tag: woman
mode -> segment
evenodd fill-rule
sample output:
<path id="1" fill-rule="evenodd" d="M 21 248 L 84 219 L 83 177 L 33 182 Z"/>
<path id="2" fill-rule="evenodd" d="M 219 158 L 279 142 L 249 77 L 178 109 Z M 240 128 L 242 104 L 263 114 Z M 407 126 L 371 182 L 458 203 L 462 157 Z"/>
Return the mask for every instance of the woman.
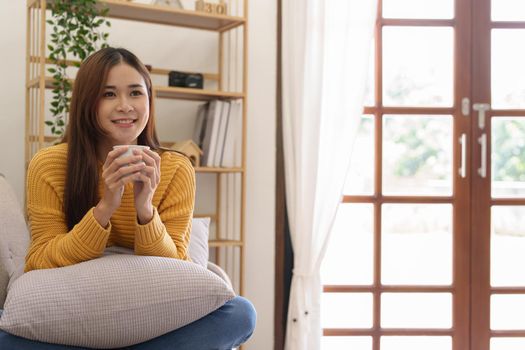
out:
<path id="1" fill-rule="evenodd" d="M 187 260 L 195 191 L 195 176 L 190 160 L 175 152 L 160 152 L 153 113 L 151 80 L 145 66 L 130 52 L 124 49 L 105 48 L 88 57 L 82 64 L 77 74 L 72 95 L 68 128 L 62 143 L 38 152 L 31 162 L 28 171 L 28 214 L 31 225 L 31 244 L 26 259 L 25 270 L 61 267 L 100 257 L 107 246 L 116 245 L 134 249 L 135 254 L 168 257 Z M 130 349 L 225 349 L 235 347 L 247 340 L 253 331 L 255 322 L 255 311 L 250 302 L 241 297 L 236 297 L 209 315 L 187 326 L 144 343 L 136 345 Z M 14 347 L 34 345 L 35 349 L 63 349 L 68 347 L 33 342 L 4 333 L 0 337 L 12 337 Z M 134 149 L 131 155 L 124 155 L 129 147 L 112 148 L 117 145 L 145 145 L 151 149 Z"/>

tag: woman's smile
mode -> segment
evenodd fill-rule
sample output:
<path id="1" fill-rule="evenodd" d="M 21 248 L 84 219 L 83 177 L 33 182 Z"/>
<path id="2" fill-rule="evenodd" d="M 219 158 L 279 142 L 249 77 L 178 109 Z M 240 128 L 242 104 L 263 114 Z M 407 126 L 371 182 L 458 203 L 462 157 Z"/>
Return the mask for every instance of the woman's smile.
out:
<path id="1" fill-rule="evenodd" d="M 117 120 L 112 120 L 112 123 L 121 128 L 128 128 L 133 127 L 136 122 L 136 119 L 115 119 Z"/>

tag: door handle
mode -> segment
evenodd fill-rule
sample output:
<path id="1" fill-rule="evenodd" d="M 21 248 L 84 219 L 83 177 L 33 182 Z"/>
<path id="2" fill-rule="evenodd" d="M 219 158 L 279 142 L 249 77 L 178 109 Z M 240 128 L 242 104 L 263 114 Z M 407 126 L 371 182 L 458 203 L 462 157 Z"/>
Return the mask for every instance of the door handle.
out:
<path id="1" fill-rule="evenodd" d="M 490 105 L 487 103 L 474 103 L 473 105 L 473 109 L 478 112 L 478 126 L 480 129 L 484 129 L 485 125 L 485 111 L 486 113 L 490 109 Z"/>
<path id="2" fill-rule="evenodd" d="M 483 133 L 478 139 L 478 143 L 480 144 L 481 148 L 481 165 L 479 169 L 478 167 L 478 174 L 483 178 L 487 177 L 486 176 L 487 154 L 487 138 L 486 133 Z"/>

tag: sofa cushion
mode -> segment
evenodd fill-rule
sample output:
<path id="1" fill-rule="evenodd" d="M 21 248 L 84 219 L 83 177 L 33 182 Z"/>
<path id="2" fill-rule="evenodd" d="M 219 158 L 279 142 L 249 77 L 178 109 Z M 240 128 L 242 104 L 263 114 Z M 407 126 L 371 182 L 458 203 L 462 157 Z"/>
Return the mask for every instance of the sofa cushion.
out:
<path id="1" fill-rule="evenodd" d="M 65 267 L 31 271 L 21 276 L 12 284 L 4 306 L 4 311 L 0 321 L 0 329 L 12 334 L 37 341 L 95 348 L 123 347 L 146 341 L 193 322 L 218 308 L 235 295 L 223 280 L 213 273 L 194 263 L 168 258 L 119 254 L 111 254 L 100 258 Z"/>
<path id="2" fill-rule="evenodd" d="M 0 309 L 2 308 L 5 300 L 7 288 L 10 278 L 16 274 L 21 272 L 20 266 L 23 268 L 25 257 L 29 244 L 29 235 L 24 217 L 23 212 L 13 190 L 3 175 L 0 173 Z"/>
<path id="3" fill-rule="evenodd" d="M 193 262 L 198 264 L 206 268 L 208 263 L 209 255 L 209 246 L 208 248 L 209 233 L 210 217 L 206 217 L 204 218 L 193 218 L 192 223 L 192 229 L 191 231 L 189 248 L 188 248 L 190 257 Z"/>

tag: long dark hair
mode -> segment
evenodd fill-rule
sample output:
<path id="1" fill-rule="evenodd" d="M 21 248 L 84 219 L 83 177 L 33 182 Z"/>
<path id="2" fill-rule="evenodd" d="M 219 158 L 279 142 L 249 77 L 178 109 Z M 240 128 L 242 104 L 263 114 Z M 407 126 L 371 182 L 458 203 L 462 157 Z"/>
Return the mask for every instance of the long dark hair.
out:
<path id="1" fill-rule="evenodd" d="M 64 211 L 69 231 L 82 219 L 89 209 L 96 205 L 98 201 L 98 169 L 97 146 L 107 135 L 97 121 L 97 110 L 99 101 L 102 95 L 109 70 L 120 63 L 128 64 L 139 72 L 144 79 L 147 88 L 150 114 L 146 126 L 138 137 L 137 144 L 146 145 L 154 150 L 158 150 L 160 145 L 156 132 L 153 106 L 152 85 L 149 73 L 143 63 L 132 53 L 126 49 L 109 47 L 100 50 L 89 56 L 81 65 L 77 73 L 73 89 L 69 115 L 69 122 L 62 142 L 68 143 L 67 168 L 64 195 Z"/>

